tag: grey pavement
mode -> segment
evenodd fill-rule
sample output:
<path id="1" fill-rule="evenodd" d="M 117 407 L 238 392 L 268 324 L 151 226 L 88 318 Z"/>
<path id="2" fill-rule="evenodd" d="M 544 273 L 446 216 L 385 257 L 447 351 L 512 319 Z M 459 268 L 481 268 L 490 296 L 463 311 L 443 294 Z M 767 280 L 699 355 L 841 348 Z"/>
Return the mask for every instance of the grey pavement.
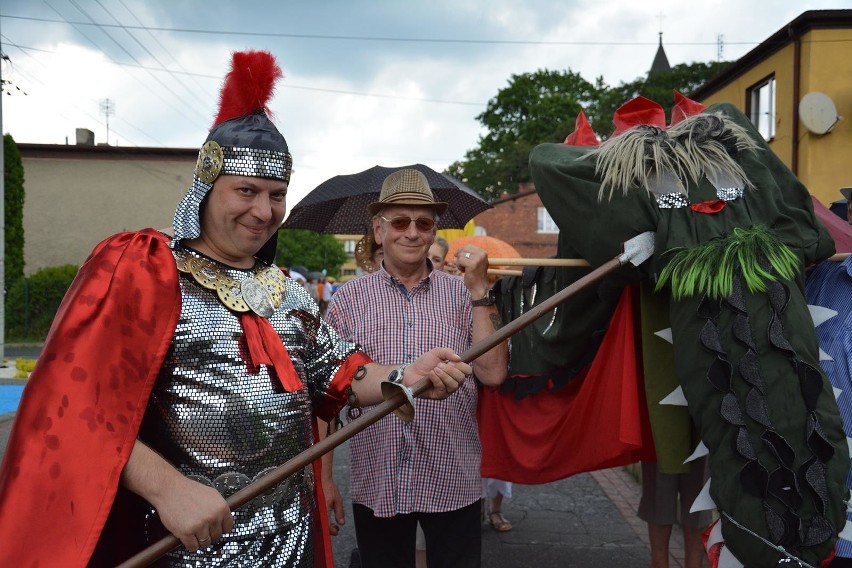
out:
<path id="1" fill-rule="evenodd" d="M 504 568 L 530 566 L 541 568 L 648 568 L 650 560 L 646 527 L 635 515 L 640 494 L 640 485 L 633 473 L 637 468 L 628 466 L 581 474 L 543 485 L 514 485 L 512 498 L 504 500 L 503 511 L 514 527 L 510 532 L 498 533 L 487 524 L 482 525 L 482 567 L 487 568 Z M 335 450 L 334 477 L 347 504 L 346 513 L 348 521 L 332 541 L 336 568 L 348 568 L 351 551 L 356 547 L 349 494 L 349 457 L 348 442 Z M 672 536 L 670 565 L 674 568 L 682 565 L 683 551 L 682 534 L 676 529 Z M 0 414 L 0 457 L 4 452 L 15 413 Z M 15 366 L 7 348 L 6 355 L 11 360 L 5 370 L 0 369 L 0 379 Z"/>
<path id="2" fill-rule="evenodd" d="M 634 516 L 639 497 L 640 485 L 624 467 L 596 472 L 582 474 L 552 483 L 540 485 L 514 485 L 512 498 L 504 500 L 502 510 L 514 527 L 510 532 L 498 533 L 487 524 L 482 525 L 482 568 L 504 568 L 534 566 L 538 568 L 646 568 L 651 564 L 645 525 Z M 332 540 L 336 568 L 348 568 L 351 550 L 355 547 L 354 529 L 349 521 Z M 348 496 L 348 446 L 336 449 L 334 474 L 345 500 Z M 674 553 L 680 546 L 681 552 L 669 564 L 674 568 L 682 565 L 682 539 L 674 533 L 672 547 Z M 347 505 L 347 518 L 351 518 L 351 506 Z M 624 517 L 625 512 L 633 522 Z"/>

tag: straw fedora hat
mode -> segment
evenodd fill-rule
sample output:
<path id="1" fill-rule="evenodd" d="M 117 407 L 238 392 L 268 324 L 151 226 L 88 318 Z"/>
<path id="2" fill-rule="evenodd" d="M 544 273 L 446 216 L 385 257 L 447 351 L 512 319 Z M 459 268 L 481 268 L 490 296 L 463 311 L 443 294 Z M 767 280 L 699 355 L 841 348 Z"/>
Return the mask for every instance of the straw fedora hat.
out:
<path id="1" fill-rule="evenodd" d="M 378 201 L 369 204 L 367 208 L 371 216 L 375 216 L 379 211 L 386 207 L 400 205 L 428 206 L 434 208 L 438 215 L 444 214 L 449 204 L 436 201 L 427 179 L 423 173 L 414 169 L 402 169 L 388 175 L 383 182 Z"/>

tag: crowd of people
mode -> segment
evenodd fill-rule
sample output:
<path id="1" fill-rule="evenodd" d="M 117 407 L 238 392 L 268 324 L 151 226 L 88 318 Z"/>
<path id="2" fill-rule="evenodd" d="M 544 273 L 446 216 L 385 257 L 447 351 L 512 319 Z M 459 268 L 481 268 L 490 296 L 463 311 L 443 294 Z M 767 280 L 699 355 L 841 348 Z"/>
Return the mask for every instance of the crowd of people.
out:
<path id="1" fill-rule="evenodd" d="M 448 243 L 435 232 L 448 204 L 436 200 L 423 173 L 401 168 L 387 177 L 376 200 L 367 207 L 372 229 L 358 244 L 355 255 L 366 274 L 337 287 L 327 278 L 286 277 L 273 263 L 276 233 L 283 219 L 293 161 L 285 139 L 264 111 L 280 70 L 268 52 L 236 52 L 221 99 L 249 101 L 236 107 L 224 105 L 201 149 L 192 185 L 177 206 L 171 229 L 126 232 L 108 238 L 93 250 L 66 296 L 22 400 L 0 472 L 0 565 L 112 566 L 170 533 L 181 541 L 162 561 L 166 566 L 332 566 L 329 537 L 342 519 L 343 504 L 328 465 L 312 464 L 232 513 L 225 499 L 303 451 L 334 428 L 342 411 L 351 422 L 382 400 L 382 383 L 408 387 L 428 376 L 430 390 L 409 402 L 415 419 L 408 422 L 390 414 L 351 438 L 351 498 L 360 567 L 479 567 L 483 521 L 501 533 L 513 529 L 502 508 L 503 497 L 511 497 L 512 483 L 480 477 L 481 450 L 476 415 L 479 386 L 499 386 L 507 379 L 509 344 L 503 341 L 470 363 L 458 356 L 503 326 L 491 287 L 486 251 L 467 244 L 448 260 Z M 643 464 L 643 498 L 638 515 L 648 522 L 654 568 L 666 566 L 672 524 L 683 523 L 689 568 L 702 565 L 700 531 L 708 520 L 687 510 L 707 476 L 702 460 L 673 476 Z M 841 327 L 826 327 L 821 335 L 832 358 L 825 371 L 839 389 L 849 387 L 849 290 L 852 262 L 817 267 L 808 277 L 809 300 L 840 312 Z M 835 565 L 852 554 L 842 540 Z M 246 90 L 266 97 L 232 97 Z M 852 411 L 840 398 L 844 418 Z"/>

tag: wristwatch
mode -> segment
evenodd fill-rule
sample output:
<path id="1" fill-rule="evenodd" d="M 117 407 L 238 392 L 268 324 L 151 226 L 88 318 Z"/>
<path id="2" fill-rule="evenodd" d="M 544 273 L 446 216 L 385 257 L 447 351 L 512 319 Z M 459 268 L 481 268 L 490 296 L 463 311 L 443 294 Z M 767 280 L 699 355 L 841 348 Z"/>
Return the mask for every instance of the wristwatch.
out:
<path id="1" fill-rule="evenodd" d="M 477 300 L 473 300 L 471 304 L 473 307 L 486 306 L 490 306 L 496 304 L 496 295 L 493 289 L 489 288 L 486 293 L 484 297 Z"/>
<path id="2" fill-rule="evenodd" d="M 410 422 L 414 417 L 415 412 L 414 405 L 414 399 L 412 389 L 403 383 L 405 369 L 407 365 L 403 365 L 390 372 L 387 379 L 381 383 L 381 392 L 385 401 L 395 396 L 401 390 L 404 394 L 407 401 L 393 411 L 399 418 L 405 422 Z"/>
<path id="3" fill-rule="evenodd" d="M 401 365 L 401 366 L 391 371 L 387 377 L 387 381 L 397 384 L 403 384 L 404 373 L 407 365 Z"/>

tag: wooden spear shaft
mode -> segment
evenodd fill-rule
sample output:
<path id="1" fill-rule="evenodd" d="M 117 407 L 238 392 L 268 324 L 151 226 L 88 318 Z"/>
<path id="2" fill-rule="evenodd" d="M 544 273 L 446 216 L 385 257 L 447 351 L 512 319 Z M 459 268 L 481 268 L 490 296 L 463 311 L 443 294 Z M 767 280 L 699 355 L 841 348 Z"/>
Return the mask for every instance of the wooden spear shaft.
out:
<path id="1" fill-rule="evenodd" d="M 351 422 L 252 483 L 228 497 L 227 502 L 231 510 L 235 510 L 272 488 L 366 428 L 408 402 L 405 394 L 400 390 L 397 394 L 379 404 L 370 412 Z M 493 334 L 477 343 L 460 355 L 462 361 L 469 363 L 569 299 L 578 292 L 602 278 L 626 262 L 622 260 L 623 255 L 607 262 L 501 328 Z M 168 535 L 144 549 L 118 566 L 118 568 L 141 568 L 149 565 L 180 544 L 179 539 L 173 535 Z M 413 396 L 418 396 L 430 388 L 432 384 L 428 378 L 422 378 L 412 386 Z"/>
<path id="2" fill-rule="evenodd" d="M 567 267 L 590 267 L 589 262 L 584 259 L 543 258 L 488 258 L 489 266 L 544 266 Z"/>
<path id="3" fill-rule="evenodd" d="M 489 266 L 539 266 L 562 267 L 590 267 L 589 262 L 584 259 L 540 258 L 488 258 Z M 841 261 L 846 259 L 851 253 L 838 253 L 826 259 L 830 261 Z M 507 271 L 505 275 L 515 275 L 515 273 Z M 492 272 L 497 276 L 501 272 Z"/>

